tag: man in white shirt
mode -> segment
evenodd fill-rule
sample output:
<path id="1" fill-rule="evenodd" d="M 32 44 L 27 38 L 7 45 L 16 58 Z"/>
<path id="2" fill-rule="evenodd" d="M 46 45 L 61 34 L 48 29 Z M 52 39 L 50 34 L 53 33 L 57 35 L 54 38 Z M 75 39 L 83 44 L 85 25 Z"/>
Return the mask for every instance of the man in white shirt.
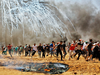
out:
<path id="1" fill-rule="evenodd" d="M 37 47 L 35 43 L 34 43 L 32 52 L 32 56 L 31 57 L 36 53 L 37 49 Z"/>

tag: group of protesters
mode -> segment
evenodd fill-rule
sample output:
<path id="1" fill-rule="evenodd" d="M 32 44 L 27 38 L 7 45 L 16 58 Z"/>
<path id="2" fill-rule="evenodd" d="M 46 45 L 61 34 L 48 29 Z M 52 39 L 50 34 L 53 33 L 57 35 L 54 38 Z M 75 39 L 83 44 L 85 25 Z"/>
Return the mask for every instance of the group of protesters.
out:
<path id="1" fill-rule="evenodd" d="M 33 46 L 32 46 L 25 44 L 27 45 L 23 46 L 22 45 L 14 47 L 10 44 L 7 46 L 6 47 L 2 46 L 2 53 L 3 55 L 7 55 L 7 50 L 12 58 L 13 53 L 15 55 L 19 54 L 17 55 L 21 56 L 22 55 L 28 56 L 29 55 L 30 57 L 34 57 L 35 53 L 38 52 L 39 57 L 45 58 L 45 54 L 47 56 L 51 55 L 52 56 L 50 57 L 55 56 L 57 57 L 57 61 L 58 59 L 58 54 L 60 54 L 61 58 L 62 61 L 64 57 L 65 58 L 68 53 L 69 55 L 68 61 L 69 60 L 70 60 L 78 55 L 77 58 L 78 61 L 81 55 L 85 58 L 86 61 L 93 60 L 93 58 L 99 58 L 100 61 L 100 44 L 99 42 L 95 42 L 93 43 L 92 39 L 89 39 L 88 43 L 87 41 L 82 41 L 84 40 L 80 39 L 77 41 L 72 41 L 72 43 L 68 43 L 68 45 L 66 45 L 66 41 L 62 41 L 55 43 L 53 40 L 51 44 L 43 44 L 43 46 L 40 42 L 38 46 L 37 46 L 35 42 Z"/>
<path id="2" fill-rule="evenodd" d="M 73 58 L 77 55 L 78 55 L 77 60 L 79 60 L 81 54 L 86 60 L 86 61 L 93 60 L 93 58 L 99 58 L 100 61 L 100 43 L 98 42 L 94 42 L 94 44 L 92 39 L 89 39 L 89 42 L 85 41 L 84 41 L 81 39 L 79 39 L 78 42 L 74 41 L 73 40 L 72 44 L 69 44 L 69 61 L 72 57 Z"/>

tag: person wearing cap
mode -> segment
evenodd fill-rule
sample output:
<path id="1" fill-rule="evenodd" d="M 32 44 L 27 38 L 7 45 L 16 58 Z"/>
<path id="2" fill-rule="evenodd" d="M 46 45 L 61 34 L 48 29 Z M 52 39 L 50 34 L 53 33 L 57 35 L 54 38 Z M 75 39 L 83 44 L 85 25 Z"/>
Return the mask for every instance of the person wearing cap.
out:
<path id="1" fill-rule="evenodd" d="M 62 61 L 62 52 L 63 48 L 62 41 L 60 41 L 60 43 L 57 47 L 57 61 L 58 59 L 58 55 L 60 52 L 61 58 Z"/>

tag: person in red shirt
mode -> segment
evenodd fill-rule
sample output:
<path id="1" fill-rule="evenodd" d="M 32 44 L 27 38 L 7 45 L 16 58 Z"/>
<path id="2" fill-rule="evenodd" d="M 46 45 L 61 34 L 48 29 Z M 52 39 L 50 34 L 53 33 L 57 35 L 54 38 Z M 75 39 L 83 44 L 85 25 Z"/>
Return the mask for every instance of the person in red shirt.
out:
<path id="1" fill-rule="evenodd" d="M 12 58 L 11 49 L 12 45 L 9 44 L 7 47 L 10 55 Z"/>
<path id="2" fill-rule="evenodd" d="M 71 56 L 72 56 L 72 51 L 74 55 L 75 52 L 75 49 L 76 45 L 75 41 L 73 41 L 69 49 L 69 61 Z"/>

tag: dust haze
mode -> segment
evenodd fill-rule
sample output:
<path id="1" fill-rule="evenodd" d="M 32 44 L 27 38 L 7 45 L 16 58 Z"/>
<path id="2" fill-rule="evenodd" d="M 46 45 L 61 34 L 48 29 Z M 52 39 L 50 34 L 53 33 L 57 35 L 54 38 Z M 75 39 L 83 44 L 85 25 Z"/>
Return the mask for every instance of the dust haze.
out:
<path id="1" fill-rule="evenodd" d="M 6 45 L 10 43 L 12 43 L 14 46 L 19 45 L 25 45 L 26 43 L 29 44 L 34 45 L 32 44 L 37 43 L 37 45 L 40 43 L 50 43 L 53 39 L 56 43 L 57 42 L 61 40 L 65 40 L 69 42 L 72 40 L 77 40 L 81 38 L 84 40 L 88 40 L 89 38 L 93 38 L 95 40 L 99 40 L 100 38 L 100 28 L 99 30 L 100 24 L 100 11 L 97 11 L 97 9 L 92 3 L 82 4 L 77 3 L 73 4 L 72 4 L 65 2 L 65 4 L 60 3 L 56 3 L 56 5 L 53 1 L 48 4 L 53 5 L 58 8 L 58 9 L 50 7 L 54 12 L 65 25 L 66 26 L 67 26 L 71 34 L 71 37 L 68 33 L 68 30 L 67 29 L 63 30 L 67 33 L 66 34 L 57 34 L 52 31 L 49 35 L 51 36 L 47 37 L 45 34 L 41 34 L 41 31 L 36 37 L 35 33 L 33 34 L 32 35 L 32 30 L 31 30 L 27 27 L 29 26 L 25 24 L 24 35 L 26 37 L 23 37 L 23 32 L 22 27 L 23 29 L 22 25 L 18 25 L 20 26 L 19 29 L 14 29 L 12 34 L 13 34 L 11 38 L 11 35 L 10 30 L 7 29 L 7 25 L 5 30 L 3 29 L 2 20 L 2 15 L 0 15 L 1 18 L 0 19 L 1 20 L 0 23 L 0 41 L 2 45 Z M 70 19 L 74 26 L 76 30 L 74 30 L 73 26 L 71 24 L 68 19 L 67 20 L 65 16 L 68 16 L 69 20 Z M 3 11 L 0 9 L 1 10 L 0 13 Z M 63 37 L 61 36 L 63 35 Z"/>

